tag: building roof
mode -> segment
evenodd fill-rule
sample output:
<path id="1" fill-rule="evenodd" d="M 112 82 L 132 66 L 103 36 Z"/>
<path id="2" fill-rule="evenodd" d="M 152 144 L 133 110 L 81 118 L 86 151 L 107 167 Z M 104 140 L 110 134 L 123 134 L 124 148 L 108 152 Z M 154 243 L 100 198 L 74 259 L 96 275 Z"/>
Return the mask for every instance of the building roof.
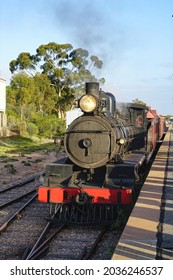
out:
<path id="1" fill-rule="evenodd" d="M 6 82 L 6 80 L 0 77 L 0 80 Z"/>

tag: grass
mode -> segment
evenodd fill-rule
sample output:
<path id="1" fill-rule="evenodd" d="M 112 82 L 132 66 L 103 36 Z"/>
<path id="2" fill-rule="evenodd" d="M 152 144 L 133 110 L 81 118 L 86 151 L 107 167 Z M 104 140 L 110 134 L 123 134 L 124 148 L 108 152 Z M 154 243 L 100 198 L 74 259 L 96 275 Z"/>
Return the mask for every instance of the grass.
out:
<path id="1" fill-rule="evenodd" d="M 18 136 L 14 136 L 10 137 L 0 138 L 0 156 L 1 160 L 8 161 L 9 157 L 20 156 L 27 154 L 31 154 L 33 152 L 44 150 L 45 152 L 46 153 L 51 151 L 55 149 L 55 146 L 53 142 L 45 143 L 39 143 L 34 141 L 29 138 Z"/>

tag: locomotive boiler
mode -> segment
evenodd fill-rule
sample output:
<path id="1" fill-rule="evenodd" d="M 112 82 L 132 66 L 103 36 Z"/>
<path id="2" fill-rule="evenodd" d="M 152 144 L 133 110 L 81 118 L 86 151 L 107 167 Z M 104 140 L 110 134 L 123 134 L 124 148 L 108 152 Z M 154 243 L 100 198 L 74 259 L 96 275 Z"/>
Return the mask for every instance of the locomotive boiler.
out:
<path id="1" fill-rule="evenodd" d="M 78 100 L 78 107 L 82 110 L 83 114 L 72 122 L 66 130 L 64 138 L 64 146 L 67 157 L 46 166 L 46 179 L 44 185 L 39 187 L 38 192 L 38 198 L 40 202 L 50 202 L 50 216 L 59 222 L 82 223 L 111 222 L 116 218 L 117 212 L 117 206 L 130 204 L 132 198 L 132 194 L 139 179 L 141 167 L 145 164 L 146 160 L 147 144 L 147 130 L 146 105 L 132 103 L 128 104 L 122 104 L 118 108 L 114 95 L 101 90 L 98 83 L 86 83 L 86 93 Z"/>

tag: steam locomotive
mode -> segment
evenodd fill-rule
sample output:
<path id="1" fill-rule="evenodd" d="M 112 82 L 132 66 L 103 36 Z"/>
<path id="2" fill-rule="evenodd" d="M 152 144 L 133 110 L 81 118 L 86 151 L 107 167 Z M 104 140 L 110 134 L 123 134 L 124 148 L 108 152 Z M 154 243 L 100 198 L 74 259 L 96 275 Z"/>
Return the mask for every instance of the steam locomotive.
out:
<path id="1" fill-rule="evenodd" d="M 141 175 L 141 170 L 146 166 L 149 156 L 155 148 L 157 142 L 162 136 L 165 130 L 164 124 L 164 120 L 160 121 L 160 117 L 144 105 L 132 103 L 117 105 L 114 95 L 101 90 L 98 83 L 86 83 L 86 92 L 78 101 L 78 107 L 82 110 L 83 114 L 72 122 L 66 130 L 64 138 L 64 145 L 66 157 L 56 162 L 47 165 L 46 170 L 46 177 L 44 185 L 40 186 L 38 190 L 38 200 L 41 202 L 46 202 L 50 203 L 50 217 L 58 222 L 79 223 L 100 223 L 104 222 L 108 223 L 114 221 L 117 215 L 117 208 L 122 205 L 127 205 L 131 203 L 133 194 Z"/>

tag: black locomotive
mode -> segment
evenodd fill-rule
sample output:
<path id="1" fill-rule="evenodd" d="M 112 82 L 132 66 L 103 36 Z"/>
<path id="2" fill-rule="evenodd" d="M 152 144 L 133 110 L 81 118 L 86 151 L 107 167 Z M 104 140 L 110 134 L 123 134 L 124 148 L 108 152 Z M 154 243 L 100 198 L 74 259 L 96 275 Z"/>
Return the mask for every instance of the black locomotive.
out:
<path id="1" fill-rule="evenodd" d="M 118 108 L 113 94 L 99 90 L 99 83 L 86 83 L 86 93 L 79 99 L 78 104 L 83 113 L 83 115 L 74 120 L 69 126 L 65 134 L 64 141 L 64 146 L 67 157 L 50 164 L 46 168 L 46 178 L 44 186 L 40 186 L 38 192 L 38 198 L 40 202 L 50 202 L 50 216 L 61 222 L 80 223 L 111 222 L 116 218 L 117 208 L 120 204 L 126 205 L 130 203 L 132 198 L 132 194 L 135 188 L 136 182 L 139 179 L 141 167 L 146 163 L 147 139 L 147 131 L 146 106 L 134 103 L 123 105 Z"/>

